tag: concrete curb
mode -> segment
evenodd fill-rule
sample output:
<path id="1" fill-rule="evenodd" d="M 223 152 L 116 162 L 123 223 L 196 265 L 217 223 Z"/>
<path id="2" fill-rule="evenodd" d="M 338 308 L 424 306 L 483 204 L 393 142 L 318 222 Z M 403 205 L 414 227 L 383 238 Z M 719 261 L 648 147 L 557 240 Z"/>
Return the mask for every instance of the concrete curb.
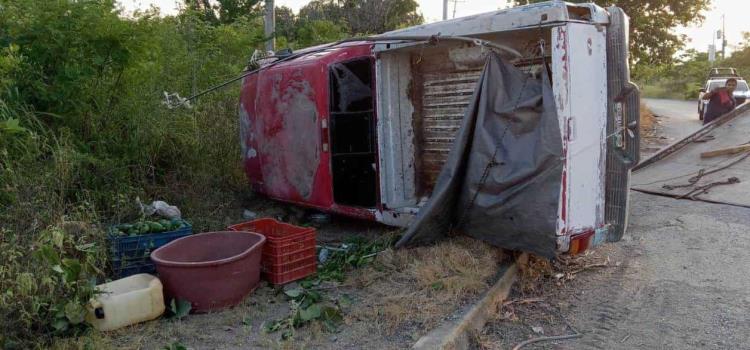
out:
<path id="1" fill-rule="evenodd" d="M 470 348 L 470 333 L 481 331 L 488 319 L 496 313 L 500 305 L 507 297 L 513 284 L 516 280 L 519 272 L 519 266 L 523 266 L 529 257 L 523 253 L 517 260 L 506 268 L 502 276 L 484 295 L 477 303 L 472 306 L 458 319 L 447 322 L 443 324 L 418 340 L 411 348 L 417 350 L 434 350 L 438 349 L 451 350 L 461 350 Z"/>

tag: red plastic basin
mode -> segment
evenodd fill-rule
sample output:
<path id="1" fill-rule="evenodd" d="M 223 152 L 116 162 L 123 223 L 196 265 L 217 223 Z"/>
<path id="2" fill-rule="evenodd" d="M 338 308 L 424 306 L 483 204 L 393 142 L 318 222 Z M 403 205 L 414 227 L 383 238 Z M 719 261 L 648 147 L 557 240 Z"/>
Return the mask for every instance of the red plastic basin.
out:
<path id="1" fill-rule="evenodd" d="M 192 235 L 175 240 L 152 252 L 151 257 L 155 264 L 167 298 L 175 298 L 190 301 L 194 312 L 206 312 L 226 308 L 237 304 L 257 286 L 260 276 L 262 249 L 265 240 L 264 236 L 255 232 L 211 232 Z"/>

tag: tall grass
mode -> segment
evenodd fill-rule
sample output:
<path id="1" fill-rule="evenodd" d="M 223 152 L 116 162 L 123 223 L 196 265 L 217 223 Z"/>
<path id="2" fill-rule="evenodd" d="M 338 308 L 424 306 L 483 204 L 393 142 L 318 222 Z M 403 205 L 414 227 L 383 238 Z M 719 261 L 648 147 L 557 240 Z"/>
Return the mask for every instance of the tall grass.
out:
<path id="1" fill-rule="evenodd" d="M 134 198 L 159 198 L 177 204 L 199 230 L 218 225 L 215 212 L 222 204 L 237 200 L 237 193 L 245 192 L 245 180 L 241 170 L 236 116 L 238 85 L 201 98 L 192 108 L 167 109 L 162 103 L 163 91 L 180 92 L 182 96 L 240 73 L 251 53 L 263 40 L 260 18 L 252 15 L 230 24 L 206 24 L 188 10 L 175 17 L 161 18 L 147 11 L 127 20 L 119 16 L 112 0 L 82 1 L 0 0 L 0 195 L 0 348 L 47 347 L 54 337 L 80 334 L 87 330 L 80 321 L 83 306 L 91 296 L 93 284 L 106 278 L 106 244 L 103 232 L 107 224 L 134 215 Z"/>

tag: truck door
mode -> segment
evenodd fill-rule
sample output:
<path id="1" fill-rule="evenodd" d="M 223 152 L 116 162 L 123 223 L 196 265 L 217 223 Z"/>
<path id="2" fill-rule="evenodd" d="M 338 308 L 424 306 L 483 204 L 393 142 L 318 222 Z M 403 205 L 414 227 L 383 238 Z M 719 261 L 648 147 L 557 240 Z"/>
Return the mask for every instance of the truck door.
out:
<path id="1" fill-rule="evenodd" d="M 334 200 L 335 204 L 370 208 L 375 207 L 377 199 L 377 189 L 374 110 L 373 95 L 373 60 L 367 57 L 332 64 L 329 69 L 330 94 L 329 112 L 330 116 L 331 162 Z"/>

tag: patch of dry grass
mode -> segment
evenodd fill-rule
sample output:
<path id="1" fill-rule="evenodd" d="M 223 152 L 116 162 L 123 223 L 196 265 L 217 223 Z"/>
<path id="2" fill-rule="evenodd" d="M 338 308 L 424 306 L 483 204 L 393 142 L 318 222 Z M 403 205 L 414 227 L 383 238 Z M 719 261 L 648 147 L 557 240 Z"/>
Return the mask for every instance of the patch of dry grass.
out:
<path id="1" fill-rule="evenodd" d="M 592 269 L 618 266 L 619 262 L 611 262 L 608 256 L 609 247 L 604 246 L 593 250 L 589 250 L 580 255 L 574 256 L 563 255 L 552 260 L 532 255 L 529 256 L 528 264 L 520 266 L 521 271 L 519 285 L 520 290 L 523 295 L 530 296 L 535 296 L 542 295 L 549 288 L 561 287 L 567 282 L 575 279 L 578 273 Z"/>
<path id="2" fill-rule="evenodd" d="M 354 277 L 354 283 L 368 298 L 365 306 L 354 312 L 351 317 L 370 320 L 387 335 L 392 335 L 406 325 L 417 326 L 421 329 L 433 328 L 444 317 L 448 315 L 468 300 L 488 288 L 493 276 L 497 274 L 500 263 L 504 257 L 501 250 L 490 246 L 480 241 L 465 237 L 460 237 L 428 247 L 394 250 L 390 249 L 381 253 L 373 264 Z"/>
<path id="3" fill-rule="evenodd" d="M 540 257 L 530 254 L 527 265 L 520 265 L 520 275 L 519 284 L 520 290 L 524 293 L 534 293 L 543 279 L 550 277 L 555 273 L 555 268 L 552 261 L 545 258 Z"/>
<path id="4" fill-rule="evenodd" d="M 645 135 L 649 135 L 653 133 L 656 123 L 656 119 L 650 110 L 646 106 L 643 102 L 640 105 L 640 126 L 641 132 L 645 134 Z"/>

